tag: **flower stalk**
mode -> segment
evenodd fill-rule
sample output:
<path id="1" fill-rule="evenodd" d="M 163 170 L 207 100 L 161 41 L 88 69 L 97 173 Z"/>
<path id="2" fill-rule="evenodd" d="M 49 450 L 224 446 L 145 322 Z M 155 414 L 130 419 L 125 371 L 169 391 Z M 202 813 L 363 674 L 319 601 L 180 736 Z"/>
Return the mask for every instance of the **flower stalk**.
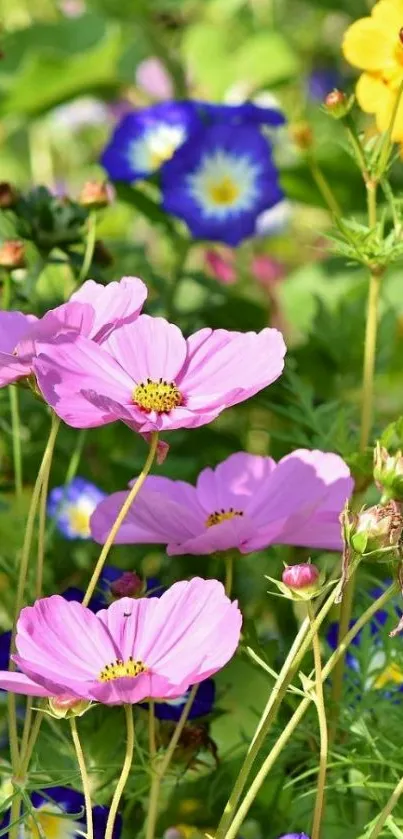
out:
<path id="1" fill-rule="evenodd" d="M 73 716 L 70 721 L 71 732 L 77 760 L 80 771 L 83 789 L 86 813 L 86 825 L 87 829 L 86 834 L 86 839 L 93 839 L 94 835 L 92 809 L 91 794 L 89 777 L 86 767 L 83 750 L 79 736 L 77 726 L 76 720 Z"/>
<path id="2" fill-rule="evenodd" d="M 127 735 L 125 756 L 121 774 L 113 797 L 108 817 L 105 834 L 105 839 L 112 839 L 114 826 L 119 804 L 125 788 L 130 772 L 133 760 L 134 746 L 135 739 L 134 734 L 134 727 L 132 707 L 129 703 L 124 705 L 126 724 Z"/>
<path id="3" fill-rule="evenodd" d="M 313 633 L 312 644 L 314 657 L 315 675 L 315 692 L 316 696 L 315 700 L 318 716 L 320 736 L 320 751 L 319 770 L 317 782 L 317 791 L 313 818 L 312 835 L 312 839 L 320 839 L 325 800 L 325 788 L 327 768 L 328 750 L 328 732 L 322 680 L 322 672 L 320 643 L 318 633 L 313 630 L 314 620 L 314 612 L 312 606 L 312 602 L 308 600 L 307 605 L 308 616 Z"/>

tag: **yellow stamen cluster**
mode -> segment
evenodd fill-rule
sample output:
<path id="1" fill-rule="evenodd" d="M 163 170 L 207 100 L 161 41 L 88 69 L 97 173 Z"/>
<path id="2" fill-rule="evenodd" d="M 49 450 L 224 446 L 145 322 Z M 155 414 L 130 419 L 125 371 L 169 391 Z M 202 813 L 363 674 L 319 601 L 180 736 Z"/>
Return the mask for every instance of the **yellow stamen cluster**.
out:
<path id="1" fill-rule="evenodd" d="M 243 511 L 239 511 L 235 510 L 232 507 L 227 510 L 222 509 L 218 511 L 215 511 L 209 515 L 205 523 L 206 527 L 211 527 L 224 521 L 233 519 L 235 517 L 240 517 L 244 516 Z"/>
<path id="2" fill-rule="evenodd" d="M 235 202 L 239 195 L 240 190 L 236 182 L 227 176 L 210 185 L 210 193 L 211 197 L 215 203 L 223 206 L 232 204 Z"/>
<path id="3" fill-rule="evenodd" d="M 146 382 L 138 385 L 133 392 L 132 399 L 141 409 L 147 412 L 154 411 L 158 413 L 168 413 L 173 409 L 180 406 L 183 402 L 183 397 L 180 391 L 174 382 L 169 383 L 161 378 L 157 383 L 148 378 Z"/>
<path id="4" fill-rule="evenodd" d="M 128 660 L 117 659 L 104 667 L 98 677 L 99 681 L 104 682 L 112 681 L 124 677 L 131 677 L 133 678 L 147 671 L 146 665 L 130 656 Z"/>

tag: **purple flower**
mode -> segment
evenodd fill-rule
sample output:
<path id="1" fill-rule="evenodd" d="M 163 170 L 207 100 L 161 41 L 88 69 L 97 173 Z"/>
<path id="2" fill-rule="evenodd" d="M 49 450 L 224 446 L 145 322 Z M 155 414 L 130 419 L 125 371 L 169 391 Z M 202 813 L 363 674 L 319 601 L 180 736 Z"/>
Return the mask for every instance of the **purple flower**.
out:
<path id="1" fill-rule="evenodd" d="M 85 540 L 90 538 L 90 518 L 96 507 L 107 495 L 92 483 L 81 477 L 75 477 L 68 485 L 53 488 L 49 494 L 47 507 L 49 516 L 53 517 L 59 530 L 68 540 L 77 539 Z"/>

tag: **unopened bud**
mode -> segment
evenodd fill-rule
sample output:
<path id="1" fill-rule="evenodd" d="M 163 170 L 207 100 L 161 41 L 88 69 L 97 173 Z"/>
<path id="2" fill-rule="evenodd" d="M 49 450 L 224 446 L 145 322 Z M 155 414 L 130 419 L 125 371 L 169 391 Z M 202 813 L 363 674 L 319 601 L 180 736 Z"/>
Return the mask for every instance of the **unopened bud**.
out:
<path id="1" fill-rule="evenodd" d="M 291 126 L 290 130 L 292 138 L 295 144 L 302 150 L 307 150 L 312 147 L 313 141 L 313 132 L 311 128 L 308 123 L 304 122 L 300 122 L 295 124 Z"/>
<path id="2" fill-rule="evenodd" d="M 327 113 L 336 119 L 342 119 L 348 114 L 352 107 L 354 102 L 354 96 L 347 97 L 345 93 L 336 89 L 327 95 L 324 103 L 324 107 Z"/>
<path id="3" fill-rule="evenodd" d="M 109 586 L 112 594 L 115 598 L 130 597 L 139 597 L 144 591 L 144 581 L 134 572 L 129 571 L 121 573 L 123 574 Z"/>
<path id="4" fill-rule="evenodd" d="M 400 450 L 393 455 L 390 455 L 387 449 L 377 444 L 374 454 L 374 480 L 379 490 L 383 492 L 383 501 L 392 500 L 403 501 L 403 456 Z"/>
<path id="5" fill-rule="evenodd" d="M 23 242 L 19 240 L 6 240 L 0 247 L 0 267 L 5 268 L 10 271 L 19 268 L 23 268 L 25 265 L 25 246 Z"/>
<path id="6" fill-rule="evenodd" d="M 48 713 L 52 716 L 58 719 L 68 719 L 74 717 L 80 717 L 88 710 L 92 703 L 87 700 L 77 698 L 67 694 L 60 694 L 62 695 L 50 697 L 48 700 Z"/>
<path id="7" fill-rule="evenodd" d="M 292 591 L 300 595 L 304 598 L 308 598 L 317 591 L 320 573 L 317 567 L 309 563 L 303 563 L 286 567 L 282 575 L 282 582 Z"/>
<path id="8" fill-rule="evenodd" d="M 10 183 L 6 182 L 0 182 L 0 209 L 8 209 L 13 207 L 16 203 L 18 199 L 18 194 L 14 187 Z"/>
<path id="9" fill-rule="evenodd" d="M 387 560 L 397 558 L 399 553 L 403 530 L 403 519 L 401 505 L 394 501 L 389 501 L 386 505 L 379 504 L 362 511 L 358 514 L 348 514 L 348 518 L 345 522 L 345 537 L 347 542 L 356 553 L 365 556 L 371 556 L 371 558 Z"/>
<path id="10" fill-rule="evenodd" d="M 95 209 L 99 209 L 108 205 L 111 199 L 109 189 L 107 183 L 95 181 L 89 181 L 84 184 L 79 197 L 79 203 L 83 206 Z"/>

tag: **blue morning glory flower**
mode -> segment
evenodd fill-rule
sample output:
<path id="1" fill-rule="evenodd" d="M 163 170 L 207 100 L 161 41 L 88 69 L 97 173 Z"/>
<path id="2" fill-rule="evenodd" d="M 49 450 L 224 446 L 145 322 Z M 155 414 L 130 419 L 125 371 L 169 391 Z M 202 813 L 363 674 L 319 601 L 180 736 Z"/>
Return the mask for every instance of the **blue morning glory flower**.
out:
<path id="1" fill-rule="evenodd" d="M 40 825 L 45 836 L 61 839 L 81 839 L 82 835 L 86 835 L 85 803 L 83 794 L 75 790 L 63 787 L 55 786 L 46 788 L 43 792 L 39 791 L 33 792 L 30 797 L 35 812 L 34 816 L 27 814 L 26 825 L 26 832 L 33 836 L 39 834 L 38 825 Z M 94 831 L 94 839 L 104 839 L 105 832 L 109 809 L 103 806 L 95 806 L 92 808 Z M 115 822 L 113 834 L 113 839 L 119 839 L 122 829 L 122 817 L 118 815 Z M 0 823 L 0 829 L 6 827 L 9 821 L 11 811 L 7 811 Z"/>
<path id="2" fill-rule="evenodd" d="M 322 102 L 329 93 L 340 86 L 341 82 L 341 76 L 335 68 L 327 67 L 316 67 L 310 74 L 307 81 L 307 85 L 309 97 L 314 100 L 318 100 Z"/>
<path id="3" fill-rule="evenodd" d="M 68 485 L 54 488 L 50 491 L 48 501 L 48 515 L 54 518 L 58 529 L 68 540 L 78 539 L 85 540 L 91 537 L 89 524 L 90 518 L 96 507 L 107 495 L 99 489 L 92 483 L 81 477 L 75 477 Z"/>
<path id="4" fill-rule="evenodd" d="M 199 684 L 195 697 L 188 716 L 189 720 L 208 715 L 211 711 L 214 705 L 216 690 L 215 684 L 213 679 L 206 679 Z M 154 712 L 156 717 L 161 720 L 176 721 L 180 719 L 183 709 L 189 697 L 191 688 L 189 688 L 182 696 L 162 702 L 154 702 Z M 148 703 L 141 703 L 141 707 L 148 708 Z"/>
<path id="5" fill-rule="evenodd" d="M 285 834 L 278 838 L 280 839 L 311 839 L 304 833 L 293 833 L 289 834 Z"/>
<path id="6" fill-rule="evenodd" d="M 235 129 L 233 125 L 214 124 L 201 129 L 186 142 L 162 168 L 161 177 L 164 210 L 186 221 L 193 238 L 218 241 L 234 246 L 254 234 L 257 219 L 260 214 L 282 200 L 283 194 L 278 182 L 278 173 L 272 158 L 270 142 L 260 133 L 257 127 L 240 125 Z"/>
<path id="7" fill-rule="evenodd" d="M 129 113 L 120 121 L 102 155 L 101 162 L 111 179 L 130 182 L 147 178 L 159 170 L 162 164 L 172 156 L 175 151 L 201 123 L 193 102 L 184 101 L 169 101 L 160 103 Z"/>
<path id="8" fill-rule="evenodd" d="M 218 123 L 236 125 L 247 125 L 265 126 L 273 128 L 277 128 L 285 124 L 285 119 L 284 115 L 278 108 L 261 106 L 249 101 L 239 104 L 220 104 L 195 101 L 194 105 L 200 118 L 205 125 Z"/>

